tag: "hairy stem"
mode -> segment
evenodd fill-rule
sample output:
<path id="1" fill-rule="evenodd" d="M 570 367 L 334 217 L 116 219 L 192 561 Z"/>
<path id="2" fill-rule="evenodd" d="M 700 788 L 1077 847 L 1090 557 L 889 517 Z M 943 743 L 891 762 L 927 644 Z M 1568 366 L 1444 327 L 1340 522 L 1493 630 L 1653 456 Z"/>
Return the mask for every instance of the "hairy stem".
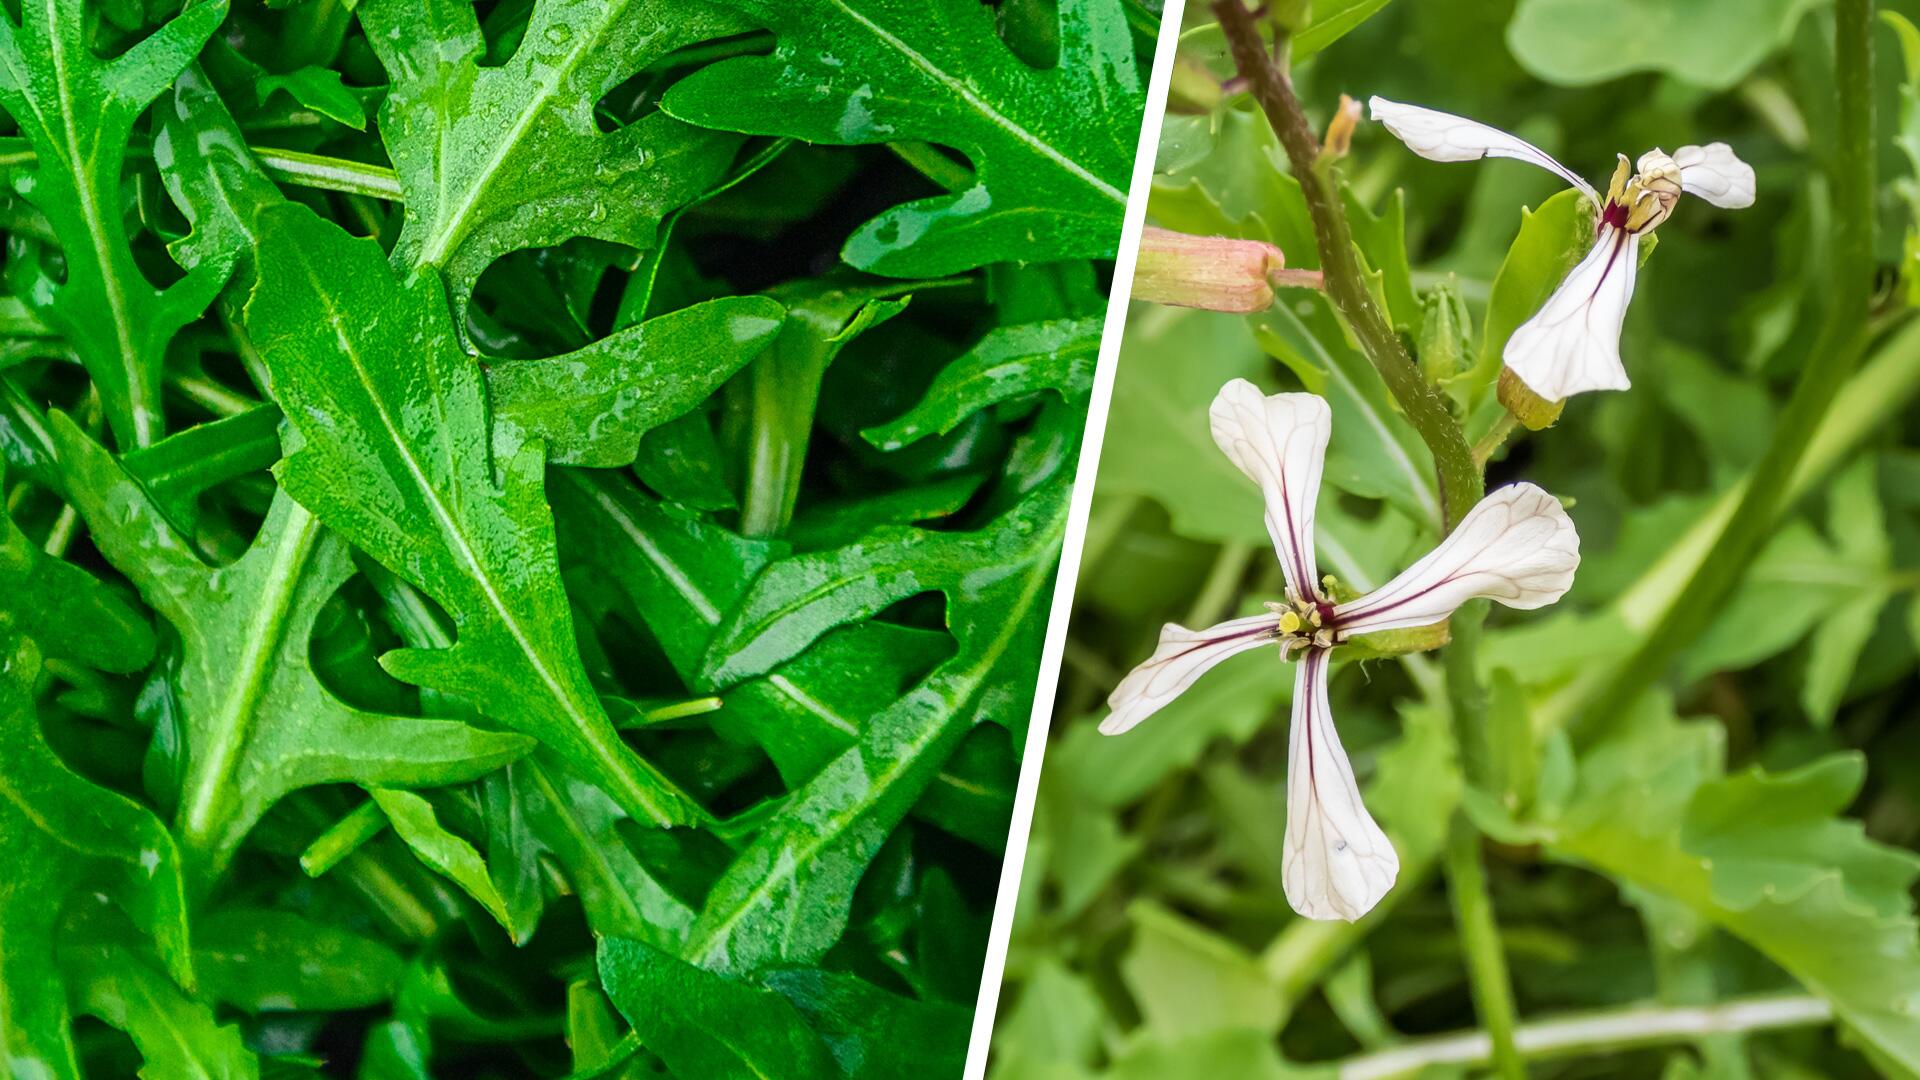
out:
<path id="1" fill-rule="evenodd" d="M 1445 533 L 1478 501 L 1484 486 L 1464 435 L 1438 391 L 1424 380 L 1411 356 L 1374 301 L 1356 255 L 1351 230 L 1328 163 L 1322 160 L 1320 146 L 1288 79 L 1264 44 L 1257 21 L 1240 0 L 1214 0 L 1212 7 L 1225 34 L 1237 68 L 1286 151 L 1295 179 L 1300 183 L 1313 225 L 1328 296 L 1378 371 L 1406 417 L 1429 447 L 1438 468 L 1443 520 L 1439 526 Z"/>
<path id="2" fill-rule="evenodd" d="M 1873 273 L 1874 154 L 1872 104 L 1872 0 L 1839 0 L 1835 9 L 1835 71 L 1838 88 L 1838 127 L 1830 170 L 1835 202 L 1832 306 L 1772 438 L 1737 506 L 1712 544 L 1713 557 L 1702 561 L 1681 593 L 1640 648 L 1616 670 L 1609 686 L 1597 697 L 1576 726 L 1576 734 L 1588 734 L 1627 711 L 1643 691 L 1660 681 L 1679 654 L 1706 629 L 1767 539 L 1778 516 L 1787 508 L 1791 481 L 1824 418 L 1856 368 L 1866 342 Z"/>

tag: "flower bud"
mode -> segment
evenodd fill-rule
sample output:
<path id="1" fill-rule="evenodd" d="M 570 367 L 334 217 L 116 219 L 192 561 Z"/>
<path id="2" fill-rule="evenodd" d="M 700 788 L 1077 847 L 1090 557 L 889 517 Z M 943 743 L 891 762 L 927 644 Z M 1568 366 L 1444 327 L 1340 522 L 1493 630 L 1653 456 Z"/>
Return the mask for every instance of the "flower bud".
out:
<path id="1" fill-rule="evenodd" d="M 1547 401 L 1539 396 L 1508 368 L 1502 367 L 1497 386 L 1497 396 L 1502 405 L 1527 429 L 1537 431 L 1549 427 L 1559 418 L 1565 401 Z"/>
<path id="2" fill-rule="evenodd" d="M 1151 227 L 1144 230 L 1135 271 L 1133 298 L 1140 301 L 1234 313 L 1256 313 L 1272 305 L 1275 285 L 1321 286 L 1319 271 L 1286 271 L 1283 251 L 1274 245 L 1260 241 L 1193 236 Z"/>
<path id="3" fill-rule="evenodd" d="M 1471 318 L 1455 279 L 1450 275 L 1435 286 L 1423 299 L 1424 319 L 1418 346 L 1418 354 L 1421 370 L 1427 381 L 1438 387 L 1471 368 L 1474 361 L 1467 347 L 1471 332 Z"/>
<path id="4" fill-rule="evenodd" d="M 1428 625 L 1380 631 L 1357 635 L 1348 639 L 1342 647 L 1345 658 L 1357 660 L 1379 659 L 1438 649 L 1448 644 L 1451 639 L 1449 618 Z"/>

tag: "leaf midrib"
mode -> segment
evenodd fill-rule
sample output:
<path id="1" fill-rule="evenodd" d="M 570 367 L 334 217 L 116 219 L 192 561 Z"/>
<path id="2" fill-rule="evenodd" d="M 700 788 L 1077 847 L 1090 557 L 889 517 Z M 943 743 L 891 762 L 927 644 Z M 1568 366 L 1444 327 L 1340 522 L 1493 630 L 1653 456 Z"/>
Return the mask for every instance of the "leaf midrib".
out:
<path id="1" fill-rule="evenodd" d="M 839 816 L 830 829 L 815 830 L 811 841 L 787 850 L 779 865 L 739 902 L 725 919 L 690 945 L 686 955 L 698 962 L 715 948 L 717 943 L 778 887 L 784 887 L 802 866 L 808 865 L 826 847 L 881 800 L 911 762 L 916 761 L 925 747 L 945 731 L 945 722 L 929 725 L 922 737 L 912 741 L 912 755 L 898 755 L 879 776 L 873 777 L 867 789 L 869 796 L 847 813 Z M 1021 618 L 1003 618 L 997 624 L 1001 629 L 963 676 L 971 681 L 963 699 L 968 707 L 984 685 L 984 672 L 993 666 L 1019 632 Z M 1015 611 L 1026 612 L 1049 576 L 1030 562 L 1026 587 L 1012 606 Z M 965 714 L 964 708 L 949 714 L 946 719 Z"/>
<path id="2" fill-rule="evenodd" d="M 825 1 L 905 58 L 908 62 L 962 100 L 994 126 L 1092 188 L 1107 199 L 1125 206 L 1126 193 L 1110 184 L 1069 156 L 995 108 L 962 80 L 948 73 L 905 41 L 853 9 L 845 0 Z"/>
<path id="3" fill-rule="evenodd" d="M 604 39 L 606 31 L 626 10 L 631 0 L 612 0 L 605 8 L 592 33 L 574 39 L 580 43 L 568 53 L 563 64 L 553 65 L 551 77 L 531 79 L 536 89 L 484 165 L 452 207 L 448 208 L 446 181 L 448 159 L 447 147 L 453 124 L 443 122 L 439 125 L 439 139 L 442 149 L 439 165 L 439 226 L 415 261 L 415 270 L 425 266 L 443 267 L 451 252 L 458 247 L 472 227 L 471 216 L 506 161 L 516 152 L 521 141 L 558 89 L 573 74 L 584 56 Z M 477 92 L 479 81 L 477 76 L 473 85 Z M 502 69 L 492 69 L 504 76 Z"/>
<path id="4" fill-rule="evenodd" d="M 625 772 L 590 731 L 591 722 L 549 670 L 505 602 L 495 582 L 452 515 L 430 483 L 381 396 L 358 348 L 344 329 L 344 313 L 335 305 L 331 291 L 313 270 L 312 262 L 302 259 L 311 289 L 326 312 L 328 325 L 342 354 L 347 358 L 389 440 L 448 541 L 449 547 L 467 570 L 535 673 L 575 726 L 574 733 L 585 742 L 592 753 L 627 790 L 627 795 L 643 805 L 648 801 L 634 789 Z"/>
<path id="5" fill-rule="evenodd" d="M 90 181 L 97 163 L 90 153 L 83 155 L 67 69 L 67 58 L 61 34 L 57 32 L 58 0 L 43 0 L 49 27 L 48 41 L 59 97 L 61 128 L 67 142 L 65 157 L 106 297 L 127 392 L 136 447 L 150 446 L 154 440 L 153 420 L 157 417 L 146 397 L 127 304 L 127 296 L 112 265 L 112 255 L 100 209 Z M 42 130 L 50 130 L 43 117 L 39 118 Z M 22 81 L 23 96 L 33 102 Z"/>
<path id="6" fill-rule="evenodd" d="M 231 777 L 253 733 L 259 703 L 270 683 L 269 670 L 283 638 L 297 588 L 319 533 L 318 522 L 305 508 L 294 502 L 289 509 L 284 535 L 278 539 L 263 583 L 257 592 L 253 615 L 245 628 L 236 669 L 240 672 L 210 719 L 210 742 L 204 766 L 192 767 L 180 812 L 181 832 L 187 843 L 201 854 L 217 853 L 224 843 L 214 832 L 220 803 L 232 792 Z"/>

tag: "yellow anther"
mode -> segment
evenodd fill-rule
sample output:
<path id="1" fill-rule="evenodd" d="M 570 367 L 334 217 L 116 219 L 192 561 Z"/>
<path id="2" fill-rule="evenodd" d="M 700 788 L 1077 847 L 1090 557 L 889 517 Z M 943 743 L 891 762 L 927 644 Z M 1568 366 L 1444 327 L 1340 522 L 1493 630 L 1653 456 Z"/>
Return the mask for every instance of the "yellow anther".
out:
<path id="1" fill-rule="evenodd" d="M 1300 618 L 1297 613 L 1289 611 L 1281 616 L 1278 626 L 1282 634 L 1291 635 L 1299 631 L 1302 625 Z"/>
<path id="2" fill-rule="evenodd" d="M 1323 625 L 1323 617 L 1318 607 L 1314 607 L 1308 614 L 1308 619 L 1312 626 L 1317 628 Z"/>
<path id="3" fill-rule="evenodd" d="M 1614 203 L 1623 203 L 1627 186 L 1631 173 L 1631 165 L 1628 158 L 1621 153 L 1618 157 L 1618 163 L 1610 182 L 1607 193 L 1607 202 Z"/>

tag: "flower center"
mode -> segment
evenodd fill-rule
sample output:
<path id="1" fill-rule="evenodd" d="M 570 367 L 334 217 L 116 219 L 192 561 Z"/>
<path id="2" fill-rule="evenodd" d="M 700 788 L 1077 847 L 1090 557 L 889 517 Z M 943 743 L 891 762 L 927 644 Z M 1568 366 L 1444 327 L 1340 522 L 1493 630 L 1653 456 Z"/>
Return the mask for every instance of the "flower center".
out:
<path id="1" fill-rule="evenodd" d="M 1627 159 L 1622 156 L 1612 179 L 1598 225 L 1602 227 L 1609 226 L 1636 234 L 1652 231 L 1670 215 L 1683 190 L 1679 169 L 1670 156 L 1660 151 L 1652 151 L 1642 157 L 1636 170 L 1631 172 Z"/>
<path id="2" fill-rule="evenodd" d="M 1328 649 L 1339 643 L 1332 605 L 1321 601 L 1300 599 L 1289 595 L 1287 602 L 1267 602 L 1266 608 L 1280 618 L 1274 632 L 1275 639 L 1279 642 L 1283 656 L 1291 657 L 1296 650 L 1304 652 L 1307 648 Z"/>

